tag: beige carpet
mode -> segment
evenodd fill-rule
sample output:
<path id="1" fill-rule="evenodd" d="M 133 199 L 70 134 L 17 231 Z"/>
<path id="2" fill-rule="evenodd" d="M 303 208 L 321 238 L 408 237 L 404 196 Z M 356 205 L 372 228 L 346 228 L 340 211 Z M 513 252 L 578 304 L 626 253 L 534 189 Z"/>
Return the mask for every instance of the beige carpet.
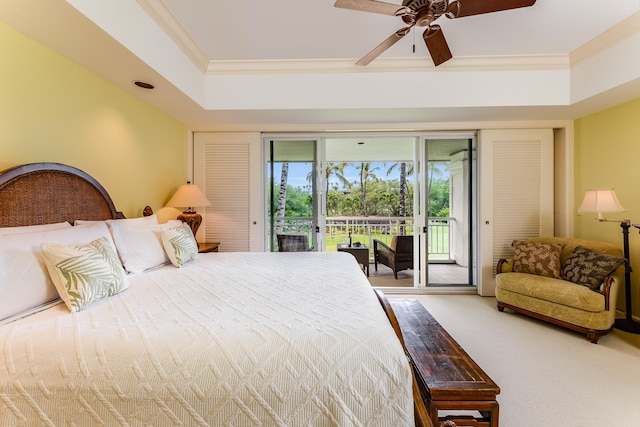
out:
<path id="1" fill-rule="evenodd" d="M 495 307 L 495 299 L 469 295 L 409 295 L 405 298 L 417 298 L 501 388 L 499 398 L 501 427 L 598 427 L 602 426 L 629 427 L 640 426 L 640 336 L 615 330 L 612 334 L 602 337 L 597 345 L 589 343 L 582 335 L 511 312 L 499 313 Z M 406 296 L 389 294 L 388 298 L 402 298 Z"/>

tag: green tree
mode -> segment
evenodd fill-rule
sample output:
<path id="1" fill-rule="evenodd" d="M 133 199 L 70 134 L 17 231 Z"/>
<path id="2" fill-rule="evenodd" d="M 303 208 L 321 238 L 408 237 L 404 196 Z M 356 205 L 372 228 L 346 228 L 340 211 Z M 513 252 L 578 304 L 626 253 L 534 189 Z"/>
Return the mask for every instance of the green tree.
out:
<path id="1" fill-rule="evenodd" d="M 367 186 L 370 181 L 374 181 L 378 179 L 375 173 L 375 171 L 379 170 L 379 167 L 372 167 L 370 162 L 361 162 L 357 168 L 359 173 L 361 196 L 362 211 L 364 216 L 368 216 L 367 201 Z"/>
<path id="2" fill-rule="evenodd" d="M 287 190 L 286 208 L 284 216 L 301 217 L 308 217 L 312 216 L 312 196 L 307 192 L 300 188 L 290 186 Z"/>
<path id="3" fill-rule="evenodd" d="M 399 185 L 399 216 L 406 216 L 407 182 L 407 177 L 413 175 L 414 171 L 413 162 L 407 168 L 407 163 L 403 162 L 395 163 L 390 166 L 387 171 L 387 176 L 389 176 L 397 167 L 400 172 Z"/>

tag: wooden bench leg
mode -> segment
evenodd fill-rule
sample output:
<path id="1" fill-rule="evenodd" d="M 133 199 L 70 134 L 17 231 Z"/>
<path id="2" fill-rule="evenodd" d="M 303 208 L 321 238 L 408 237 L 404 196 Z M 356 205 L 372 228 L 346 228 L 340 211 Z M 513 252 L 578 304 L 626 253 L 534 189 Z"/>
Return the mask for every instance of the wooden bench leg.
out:
<path id="1" fill-rule="evenodd" d="M 467 401 L 441 401 L 437 402 L 431 401 L 428 408 L 431 421 L 434 426 L 439 426 L 445 421 L 449 420 L 455 423 L 463 426 L 468 425 L 488 427 L 499 427 L 499 405 L 497 401 L 479 401 L 475 402 Z M 439 415 L 439 410 L 451 410 L 478 411 L 481 417 L 479 418 L 469 415 L 451 415 L 441 418 Z"/>

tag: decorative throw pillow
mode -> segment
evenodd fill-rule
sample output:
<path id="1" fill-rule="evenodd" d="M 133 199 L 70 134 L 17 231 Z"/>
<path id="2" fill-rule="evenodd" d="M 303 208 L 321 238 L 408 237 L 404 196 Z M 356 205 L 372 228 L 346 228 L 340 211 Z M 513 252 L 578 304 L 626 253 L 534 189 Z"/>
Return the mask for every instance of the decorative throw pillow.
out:
<path id="1" fill-rule="evenodd" d="M 514 256 L 513 271 L 550 277 L 560 279 L 561 277 L 560 271 L 561 269 L 560 257 L 561 251 L 564 245 L 553 243 L 537 243 L 515 240 L 511 243 L 514 248 Z"/>
<path id="2" fill-rule="evenodd" d="M 196 258 L 198 254 L 198 244 L 194 237 L 191 229 L 186 223 L 182 223 L 179 227 L 164 227 L 161 233 L 163 245 L 168 256 L 172 264 L 179 268 L 185 263 Z"/>
<path id="3" fill-rule="evenodd" d="M 57 244 L 42 243 L 41 247 L 50 276 L 60 296 L 72 313 L 83 310 L 90 303 L 116 294 L 128 288 L 129 283 L 119 258 L 115 249 L 107 238 L 103 237 L 82 246 L 68 246 Z"/>
<path id="4" fill-rule="evenodd" d="M 41 249 L 41 243 L 46 242 L 64 245 L 82 245 L 104 236 L 112 243 L 111 235 L 105 223 L 99 223 L 80 227 L 64 226 L 64 228 L 44 230 L 14 234 L 0 235 L 0 319 L 19 317 L 28 312 L 30 313 L 60 298 L 59 294 L 47 270 L 45 259 Z"/>
<path id="5" fill-rule="evenodd" d="M 572 252 L 562 270 L 562 277 L 566 280 L 582 285 L 586 286 L 595 291 L 599 291 L 600 287 L 606 276 L 610 275 L 621 265 L 625 263 L 625 259 L 621 257 L 596 252 L 583 246 L 577 246 Z"/>

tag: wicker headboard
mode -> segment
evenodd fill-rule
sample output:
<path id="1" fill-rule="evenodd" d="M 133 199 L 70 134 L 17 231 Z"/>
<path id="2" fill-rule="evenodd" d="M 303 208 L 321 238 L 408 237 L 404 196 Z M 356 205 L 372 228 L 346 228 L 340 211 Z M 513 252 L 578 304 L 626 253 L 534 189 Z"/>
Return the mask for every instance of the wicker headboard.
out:
<path id="1" fill-rule="evenodd" d="M 67 221 L 73 224 L 75 219 L 98 220 L 124 218 L 123 214 L 117 211 L 108 193 L 94 178 L 82 171 L 71 166 L 55 163 L 34 163 L 11 168 L 0 172 L 0 227 L 4 227 L 46 224 Z"/>

